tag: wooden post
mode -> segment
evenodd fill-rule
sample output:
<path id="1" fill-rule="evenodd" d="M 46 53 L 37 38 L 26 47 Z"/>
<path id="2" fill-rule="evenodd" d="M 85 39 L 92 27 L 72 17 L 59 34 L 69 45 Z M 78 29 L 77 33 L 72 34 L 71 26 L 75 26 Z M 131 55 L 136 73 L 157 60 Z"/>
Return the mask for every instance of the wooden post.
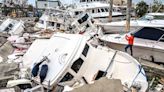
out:
<path id="1" fill-rule="evenodd" d="M 110 0 L 109 5 L 109 22 L 112 22 L 112 17 L 113 5 L 113 0 Z"/>
<path id="2" fill-rule="evenodd" d="M 131 8 L 132 0 L 127 0 L 127 4 L 126 15 L 126 30 L 127 32 L 130 31 L 130 19 L 131 15 L 130 12 Z"/>

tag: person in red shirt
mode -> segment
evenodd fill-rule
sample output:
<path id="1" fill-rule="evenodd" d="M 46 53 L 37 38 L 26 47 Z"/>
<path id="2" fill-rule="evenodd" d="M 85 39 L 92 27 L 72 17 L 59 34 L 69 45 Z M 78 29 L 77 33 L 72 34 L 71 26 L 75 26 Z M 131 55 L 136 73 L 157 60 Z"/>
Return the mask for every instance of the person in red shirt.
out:
<path id="1" fill-rule="evenodd" d="M 130 33 L 132 34 L 130 36 L 126 35 L 125 37 L 128 42 L 128 44 L 125 48 L 125 52 L 127 52 L 127 49 L 130 48 L 131 54 L 133 57 L 133 52 L 132 48 L 134 40 L 134 34 Z"/>

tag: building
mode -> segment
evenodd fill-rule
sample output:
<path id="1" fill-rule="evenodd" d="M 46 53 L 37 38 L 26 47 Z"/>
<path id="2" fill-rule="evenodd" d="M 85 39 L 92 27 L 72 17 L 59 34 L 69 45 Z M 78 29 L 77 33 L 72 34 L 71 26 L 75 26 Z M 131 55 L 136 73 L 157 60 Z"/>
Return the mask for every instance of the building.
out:
<path id="1" fill-rule="evenodd" d="M 127 0 L 113 0 L 113 4 L 118 5 L 126 5 L 127 4 Z"/>
<path id="2" fill-rule="evenodd" d="M 60 4 L 59 0 L 36 0 L 36 8 L 39 9 L 46 9 L 48 7 L 54 8 L 60 5 Z"/>

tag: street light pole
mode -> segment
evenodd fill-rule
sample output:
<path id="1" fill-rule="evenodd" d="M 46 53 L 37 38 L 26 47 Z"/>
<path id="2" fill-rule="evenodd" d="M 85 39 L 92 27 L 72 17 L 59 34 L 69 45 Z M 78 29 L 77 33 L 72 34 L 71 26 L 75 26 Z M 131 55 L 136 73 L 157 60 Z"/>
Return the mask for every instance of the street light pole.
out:
<path id="1" fill-rule="evenodd" d="M 110 0 L 109 5 L 109 22 L 112 22 L 112 17 L 113 5 L 113 0 Z"/>
<path id="2" fill-rule="evenodd" d="M 130 31 L 130 21 L 131 13 L 130 15 L 131 8 L 132 0 L 127 0 L 127 4 L 126 15 L 126 30 L 127 32 Z"/>

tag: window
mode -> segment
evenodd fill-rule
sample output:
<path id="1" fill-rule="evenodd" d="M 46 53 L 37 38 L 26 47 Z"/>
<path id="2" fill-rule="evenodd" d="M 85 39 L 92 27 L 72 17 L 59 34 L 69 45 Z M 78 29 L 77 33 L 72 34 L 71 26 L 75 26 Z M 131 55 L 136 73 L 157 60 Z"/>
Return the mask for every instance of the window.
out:
<path id="1" fill-rule="evenodd" d="M 95 79 L 96 80 L 97 80 L 102 77 L 104 76 L 105 72 L 100 70 L 99 70 L 97 75 Z"/>
<path id="2" fill-rule="evenodd" d="M 98 14 L 100 11 L 100 9 L 98 9 Z"/>
<path id="3" fill-rule="evenodd" d="M 79 24 L 81 24 L 86 21 L 87 21 L 88 17 L 89 18 L 88 14 L 84 14 L 86 15 L 84 16 L 80 19 L 78 20 Z"/>
<path id="4" fill-rule="evenodd" d="M 109 9 L 107 8 L 104 9 L 106 10 L 104 11 L 109 12 Z"/>
<path id="5" fill-rule="evenodd" d="M 43 20 L 39 20 L 39 23 L 44 24 L 44 21 Z"/>
<path id="6" fill-rule="evenodd" d="M 71 69 L 75 71 L 77 73 L 81 67 L 84 61 L 80 58 L 74 62 L 71 67 Z"/>
<path id="7" fill-rule="evenodd" d="M 47 7 L 47 4 L 44 4 L 45 7 Z"/>
<path id="8" fill-rule="evenodd" d="M 158 41 L 160 37 L 164 34 L 164 30 L 162 30 L 155 28 L 143 27 L 145 28 L 143 28 L 135 33 L 134 32 L 134 37 L 145 39 L 153 40 Z"/>
<path id="9" fill-rule="evenodd" d="M 94 9 L 92 9 L 92 13 L 95 13 Z"/>
<path id="10" fill-rule="evenodd" d="M 14 26 L 11 24 L 9 24 L 9 27 L 12 28 Z"/>
<path id="11" fill-rule="evenodd" d="M 104 12 L 106 11 L 102 8 L 101 11 Z"/>
<path id="12" fill-rule="evenodd" d="M 53 22 L 49 22 L 50 27 L 51 26 L 54 26 L 56 24 Z"/>
<path id="13" fill-rule="evenodd" d="M 82 53 L 86 58 L 89 48 L 89 45 L 87 44 L 86 44 Z"/>
<path id="14" fill-rule="evenodd" d="M 60 82 L 70 81 L 75 77 L 72 75 L 68 72 L 68 74 L 67 72 L 63 78 L 62 78 Z"/>
<path id="15" fill-rule="evenodd" d="M 7 26 L 4 30 L 4 31 L 8 32 L 9 30 L 9 28 Z"/>
<path id="16" fill-rule="evenodd" d="M 86 26 L 86 28 L 90 27 L 88 23 Z"/>
<path id="17" fill-rule="evenodd" d="M 79 13 L 80 12 L 75 12 L 75 15 L 78 15 Z"/>
<path id="18" fill-rule="evenodd" d="M 94 23 L 95 22 L 94 19 L 91 19 L 91 22 Z"/>
<path id="19" fill-rule="evenodd" d="M 81 2 L 85 2 L 85 0 L 81 0 Z"/>
<path id="20" fill-rule="evenodd" d="M 59 29 L 60 29 L 60 25 L 61 24 L 57 23 L 56 28 Z"/>

